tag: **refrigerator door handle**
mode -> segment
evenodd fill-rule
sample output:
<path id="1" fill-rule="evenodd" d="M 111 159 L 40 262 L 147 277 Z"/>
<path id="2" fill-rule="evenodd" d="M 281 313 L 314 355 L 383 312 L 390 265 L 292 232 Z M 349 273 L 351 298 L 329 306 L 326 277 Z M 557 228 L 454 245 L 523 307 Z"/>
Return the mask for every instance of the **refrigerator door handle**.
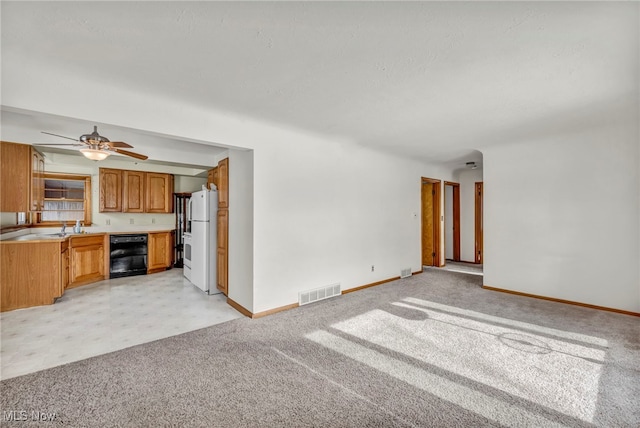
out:
<path id="1" fill-rule="evenodd" d="M 187 211 L 187 221 L 191 221 L 192 219 L 192 205 L 193 201 L 192 198 L 189 198 L 188 202 Z"/>

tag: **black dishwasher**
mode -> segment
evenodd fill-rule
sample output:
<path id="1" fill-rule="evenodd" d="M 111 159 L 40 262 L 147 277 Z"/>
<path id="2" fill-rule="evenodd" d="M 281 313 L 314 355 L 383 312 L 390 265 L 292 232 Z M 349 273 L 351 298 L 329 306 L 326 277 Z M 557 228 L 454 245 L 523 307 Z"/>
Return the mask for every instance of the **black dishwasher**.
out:
<path id="1" fill-rule="evenodd" d="M 110 278 L 116 278 L 137 275 L 143 275 L 147 273 L 147 234 L 119 234 L 119 235 L 110 235 Z"/>

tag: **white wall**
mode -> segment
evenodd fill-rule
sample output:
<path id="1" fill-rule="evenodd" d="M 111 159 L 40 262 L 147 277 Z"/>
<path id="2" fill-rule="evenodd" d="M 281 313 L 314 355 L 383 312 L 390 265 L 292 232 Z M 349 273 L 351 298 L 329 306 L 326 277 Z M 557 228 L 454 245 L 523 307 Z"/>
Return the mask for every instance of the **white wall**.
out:
<path id="1" fill-rule="evenodd" d="M 421 175 L 449 179 L 448 172 L 436 167 L 383 154 L 356 146 L 336 142 L 307 139 L 271 145 L 269 150 L 255 150 L 255 266 L 254 270 L 255 310 L 260 311 L 296 302 L 298 292 L 340 282 L 344 290 L 400 275 L 400 269 L 421 270 L 420 207 Z"/>
<path id="2" fill-rule="evenodd" d="M 595 127 L 579 134 L 541 137 L 526 144 L 515 144 L 484 149 L 484 284 L 490 286 L 573 301 L 638 312 L 640 308 L 639 236 L 640 200 L 638 130 L 636 125 L 615 125 L 599 128 Z"/>
<path id="3" fill-rule="evenodd" d="M 238 303 L 249 311 L 254 312 L 254 248 L 253 243 L 254 211 L 253 198 L 254 200 L 253 178 L 254 170 L 253 151 L 228 150 L 229 164 L 229 241 L 228 256 L 229 288 L 228 297 Z"/>
<path id="4" fill-rule="evenodd" d="M 207 178 L 197 177 L 192 177 L 176 175 L 174 178 L 174 192 L 179 193 L 186 193 L 193 192 L 201 190 L 202 186 L 207 184 Z"/>
<path id="5" fill-rule="evenodd" d="M 456 173 L 456 181 L 460 183 L 460 251 L 461 261 L 475 263 L 475 182 L 483 182 L 483 169 L 479 168 L 474 170 L 469 169 L 461 170 Z"/>
<path id="6" fill-rule="evenodd" d="M 454 232 L 453 228 L 454 224 L 453 209 L 453 187 L 445 185 L 444 188 L 444 219 L 445 253 L 445 258 L 453 260 L 454 254 L 453 247 L 454 245 Z"/>
<path id="7" fill-rule="evenodd" d="M 17 219 L 17 213 L 6 212 L 6 213 L 2 212 L 4 213 L 0 213 L 0 225 L 1 227 L 10 226 L 14 226 L 18 224 Z"/>

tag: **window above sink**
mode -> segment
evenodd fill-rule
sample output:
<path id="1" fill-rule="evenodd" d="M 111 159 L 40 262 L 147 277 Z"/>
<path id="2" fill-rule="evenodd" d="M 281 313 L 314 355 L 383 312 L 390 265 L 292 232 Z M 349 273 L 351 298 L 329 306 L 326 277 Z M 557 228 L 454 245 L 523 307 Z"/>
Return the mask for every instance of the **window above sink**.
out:
<path id="1" fill-rule="evenodd" d="M 59 174 L 48 173 L 44 173 L 44 203 L 43 210 L 37 214 L 35 223 L 39 225 L 49 225 L 53 226 L 60 225 L 64 222 L 70 223 L 74 223 L 78 220 L 85 225 L 91 225 L 91 176 L 87 175 Z"/>

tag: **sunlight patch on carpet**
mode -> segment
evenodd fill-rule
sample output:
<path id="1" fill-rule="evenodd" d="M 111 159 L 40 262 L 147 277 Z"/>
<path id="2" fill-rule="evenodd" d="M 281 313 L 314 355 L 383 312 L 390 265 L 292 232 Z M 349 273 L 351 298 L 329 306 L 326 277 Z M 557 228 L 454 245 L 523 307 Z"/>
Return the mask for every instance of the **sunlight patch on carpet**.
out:
<path id="1" fill-rule="evenodd" d="M 555 427 L 559 428 L 565 426 L 537 414 L 485 394 L 419 368 L 330 333 L 322 330 L 308 334 L 304 337 L 332 350 L 396 378 L 424 391 L 505 426 L 535 427 Z"/>
<path id="2" fill-rule="evenodd" d="M 519 322 L 517 328 L 507 327 L 515 321 L 474 312 L 474 319 L 459 316 L 452 312 L 465 310 L 420 300 L 421 307 L 395 301 L 395 306 L 427 314 L 423 319 L 409 319 L 378 309 L 332 325 L 335 329 L 379 346 L 437 367 L 536 404 L 591 423 L 595 415 L 602 364 L 606 355 L 603 349 L 561 339 L 559 331 L 555 331 L 554 338 L 531 332 L 537 329 L 554 330 Z M 325 331 L 307 337 L 340 352 L 348 345 L 352 350 L 359 346 L 343 339 L 330 338 Z M 394 367 L 399 363 L 392 358 L 378 354 L 374 367 L 387 373 L 387 363 Z M 467 408 L 469 404 L 464 402 L 469 392 L 453 394 L 446 399 Z M 416 367 L 407 365 L 414 376 L 418 373 L 429 378 L 436 376 Z M 507 405 L 495 403 L 496 399 L 486 395 L 481 399 L 490 401 L 492 407 Z M 437 305 L 439 310 L 427 309 L 426 305 Z M 481 315 L 493 322 L 489 323 L 478 319 Z M 359 349 L 358 354 L 370 355 Z M 599 342 L 598 338 L 591 338 L 591 342 Z M 365 362 L 370 363 L 371 359 L 367 357 Z M 467 388 L 456 384 L 458 388 Z M 444 312 L 445 307 L 451 311 Z"/>

